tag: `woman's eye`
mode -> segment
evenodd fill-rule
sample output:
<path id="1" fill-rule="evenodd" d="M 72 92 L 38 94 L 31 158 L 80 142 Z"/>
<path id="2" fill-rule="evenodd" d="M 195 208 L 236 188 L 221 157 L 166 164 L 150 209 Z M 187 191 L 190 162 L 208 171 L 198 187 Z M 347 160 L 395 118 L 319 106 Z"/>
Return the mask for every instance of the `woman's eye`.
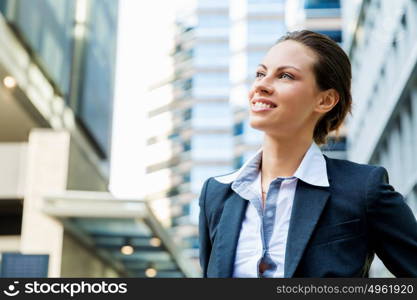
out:
<path id="1" fill-rule="evenodd" d="M 279 75 L 279 78 L 282 78 L 293 79 L 293 78 L 290 74 L 286 73 L 283 73 Z"/>
<path id="2" fill-rule="evenodd" d="M 264 74 L 260 72 L 256 72 L 256 78 L 259 78 L 265 76 Z"/>

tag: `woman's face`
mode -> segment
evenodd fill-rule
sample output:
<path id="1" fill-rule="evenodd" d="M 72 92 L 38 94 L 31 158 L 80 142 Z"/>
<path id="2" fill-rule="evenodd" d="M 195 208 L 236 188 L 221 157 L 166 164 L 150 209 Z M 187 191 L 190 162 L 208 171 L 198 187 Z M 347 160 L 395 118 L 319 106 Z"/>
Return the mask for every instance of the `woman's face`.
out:
<path id="1" fill-rule="evenodd" d="M 291 137 L 297 134 L 313 132 L 314 127 L 320 115 L 315 109 L 318 101 L 321 95 L 316 83 L 313 71 L 313 66 L 317 58 L 313 51 L 299 42 L 289 40 L 278 43 L 270 49 L 257 69 L 255 80 L 249 93 L 250 117 L 250 123 L 252 127 L 263 131 L 273 136 L 286 137 Z"/>

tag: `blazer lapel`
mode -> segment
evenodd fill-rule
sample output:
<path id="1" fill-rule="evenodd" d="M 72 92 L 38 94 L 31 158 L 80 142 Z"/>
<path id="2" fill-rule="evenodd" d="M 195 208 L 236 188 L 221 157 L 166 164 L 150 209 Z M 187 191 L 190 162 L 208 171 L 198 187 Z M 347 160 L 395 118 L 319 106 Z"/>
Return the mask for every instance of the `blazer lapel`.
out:
<path id="1" fill-rule="evenodd" d="M 223 212 L 219 222 L 217 231 L 218 239 L 216 244 L 217 260 L 217 265 L 219 273 L 219 277 L 232 277 L 234 264 L 235 253 L 242 223 L 246 210 L 249 201 L 241 197 L 237 193 L 233 192 L 229 199 L 227 199 L 223 209 Z"/>
<path id="2" fill-rule="evenodd" d="M 291 216 L 287 240 L 285 260 L 284 277 L 288 278 L 292 277 L 299 263 L 305 248 L 316 225 L 328 199 L 330 194 L 328 187 L 317 187 L 306 183 L 301 180 L 298 180 Z"/>

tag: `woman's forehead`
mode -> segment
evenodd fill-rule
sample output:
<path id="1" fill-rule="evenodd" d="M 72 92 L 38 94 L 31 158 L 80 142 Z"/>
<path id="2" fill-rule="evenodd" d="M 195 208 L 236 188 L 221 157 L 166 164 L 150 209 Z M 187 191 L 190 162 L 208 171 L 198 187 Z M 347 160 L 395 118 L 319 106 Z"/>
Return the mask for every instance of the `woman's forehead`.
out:
<path id="1" fill-rule="evenodd" d="M 311 49 L 304 45 L 298 42 L 290 40 L 288 40 L 279 43 L 273 46 L 267 53 L 262 61 L 262 64 L 265 65 L 268 69 L 271 68 L 275 69 L 281 66 L 286 65 L 291 65 L 303 71 L 310 70 L 313 65 L 316 61 L 316 57 L 315 53 Z"/>

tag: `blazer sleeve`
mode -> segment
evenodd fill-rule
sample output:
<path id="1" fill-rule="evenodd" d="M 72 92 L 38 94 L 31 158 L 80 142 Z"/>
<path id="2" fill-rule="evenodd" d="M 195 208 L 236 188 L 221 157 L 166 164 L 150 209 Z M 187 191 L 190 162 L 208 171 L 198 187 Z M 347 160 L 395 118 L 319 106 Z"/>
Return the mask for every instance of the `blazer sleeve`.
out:
<path id="1" fill-rule="evenodd" d="M 210 179 L 207 179 L 204 184 L 199 198 L 199 205 L 200 209 L 199 216 L 199 255 L 200 265 L 202 269 L 203 274 L 203 278 L 207 278 L 207 268 L 212 246 L 209 234 L 208 222 L 207 221 L 205 205 L 207 189 L 208 183 Z"/>
<path id="2" fill-rule="evenodd" d="M 373 244 L 375 252 L 382 261 L 389 271 L 397 277 L 417 277 L 417 223 L 414 215 L 401 194 L 396 191 L 389 183 L 388 174 L 384 167 L 376 167 L 370 173 L 367 182 L 366 198 L 368 226 L 370 237 Z"/>

